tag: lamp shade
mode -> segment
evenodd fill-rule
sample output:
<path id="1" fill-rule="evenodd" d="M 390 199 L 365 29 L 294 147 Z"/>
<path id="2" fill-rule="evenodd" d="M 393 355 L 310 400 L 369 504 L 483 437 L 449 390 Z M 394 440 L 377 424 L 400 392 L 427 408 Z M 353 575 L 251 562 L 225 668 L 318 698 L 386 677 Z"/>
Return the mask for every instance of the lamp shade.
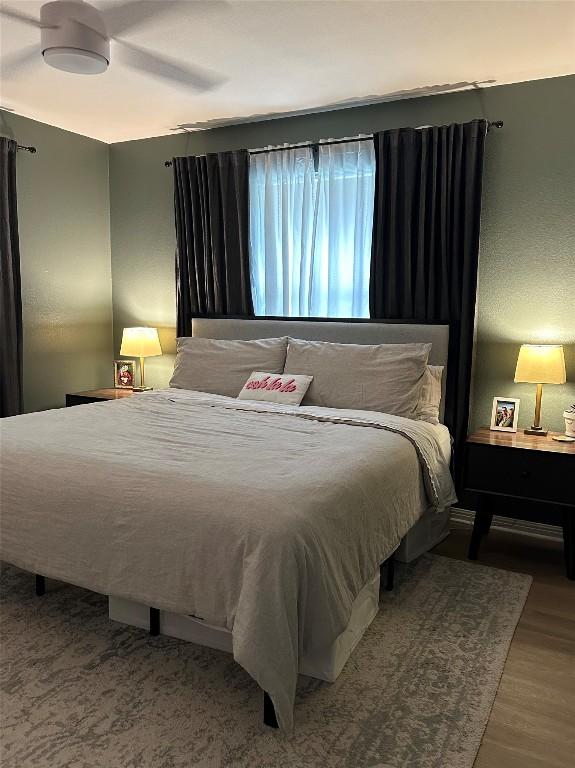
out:
<path id="1" fill-rule="evenodd" d="M 131 328 L 124 328 L 120 352 L 120 355 L 124 356 L 145 357 L 161 355 L 162 351 L 157 330 L 156 328 L 142 327 L 133 327 Z"/>
<path id="2" fill-rule="evenodd" d="M 537 345 L 525 344 L 520 347 L 514 381 L 539 384 L 562 384 L 566 382 L 566 373 L 563 347 L 559 345 Z"/>

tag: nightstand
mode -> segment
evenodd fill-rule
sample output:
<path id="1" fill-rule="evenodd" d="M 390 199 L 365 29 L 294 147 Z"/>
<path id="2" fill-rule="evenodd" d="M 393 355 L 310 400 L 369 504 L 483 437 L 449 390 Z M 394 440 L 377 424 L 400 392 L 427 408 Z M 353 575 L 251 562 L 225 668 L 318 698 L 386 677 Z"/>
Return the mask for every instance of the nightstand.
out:
<path id="1" fill-rule="evenodd" d="M 133 389 L 106 388 L 98 389 L 79 392 L 66 394 L 66 407 L 110 400 L 116 400 L 125 398 L 133 395 Z"/>
<path id="2" fill-rule="evenodd" d="M 468 557 L 477 560 L 482 536 L 487 535 L 494 515 L 561 526 L 563 531 L 566 571 L 568 579 L 575 579 L 575 443 L 563 443 L 552 440 L 552 436 L 560 433 L 550 433 L 545 437 L 526 435 L 522 432 L 512 433 L 498 432 L 483 428 L 468 437 L 466 445 L 465 490 L 477 493 L 477 506 Z"/>

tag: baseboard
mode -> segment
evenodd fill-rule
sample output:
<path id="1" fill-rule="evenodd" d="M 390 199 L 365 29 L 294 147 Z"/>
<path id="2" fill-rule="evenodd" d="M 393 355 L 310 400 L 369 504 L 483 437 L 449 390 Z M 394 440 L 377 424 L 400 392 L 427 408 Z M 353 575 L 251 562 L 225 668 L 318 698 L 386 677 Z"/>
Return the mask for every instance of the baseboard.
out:
<path id="1" fill-rule="evenodd" d="M 513 519 L 497 516 L 493 516 L 492 527 L 504 530 L 509 530 L 526 535 L 543 538 L 562 541 L 563 536 L 561 527 L 557 526 L 534 522 Z M 451 511 L 451 521 L 462 524 L 472 526 L 474 519 L 474 512 L 470 510 L 453 507 Z"/>

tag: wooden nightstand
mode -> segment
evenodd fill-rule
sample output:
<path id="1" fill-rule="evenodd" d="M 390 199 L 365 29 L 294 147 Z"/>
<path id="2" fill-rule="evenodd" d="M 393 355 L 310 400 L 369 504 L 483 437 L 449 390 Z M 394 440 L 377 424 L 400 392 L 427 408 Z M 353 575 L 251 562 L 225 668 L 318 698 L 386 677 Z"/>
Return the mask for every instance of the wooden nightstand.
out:
<path id="1" fill-rule="evenodd" d="M 465 470 L 465 489 L 477 494 L 477 506 L 469 552 L 469 559 L 477 559 L 482 536 L 488 533 L 494 515 L 561 526 L 563 530 L 566 570 L 568 579 L 575 579 L 575 443 L 563 443 L 552 440 L 552 436 L 560 433 L 550 433 L 545 437 L 526 435 L 522 432 L 510 433 L 491 431 L 487 428 L 482 428 L 467 438 Z"/>
<path id="2" fill-rule="evenodd" d="M 66 394 L 66 407 L 74 406 L 84 404 L 112 400 L 117 400 L 134 395 L 132 389 L 103 388 L 99 389 Z"/>

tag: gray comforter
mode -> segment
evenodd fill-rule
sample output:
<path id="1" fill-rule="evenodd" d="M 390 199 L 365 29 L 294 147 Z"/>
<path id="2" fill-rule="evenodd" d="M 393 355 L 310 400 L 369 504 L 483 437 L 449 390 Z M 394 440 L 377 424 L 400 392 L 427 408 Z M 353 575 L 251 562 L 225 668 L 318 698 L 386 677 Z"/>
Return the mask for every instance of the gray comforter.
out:
<path id="1" fill-rule="evenodd" d="M 455 501 L 453 485 L 437 439 L 436 426 L 378 413 L 255 403 L 182 390 L 162 390 L 118 401 L 24 415 L 1 421 L 1 500 L 0 557 L 14 565 L 106 594 L 118 596 L 179 613 L 195 615 L 232 631 L 234 657 L 272 698 L 281 728 L 291 730 L 299 656 L 303 650 L 329 647 L 347 625 L 355 596 L 422 513 L 422 496 L 439 509 Z"/>

